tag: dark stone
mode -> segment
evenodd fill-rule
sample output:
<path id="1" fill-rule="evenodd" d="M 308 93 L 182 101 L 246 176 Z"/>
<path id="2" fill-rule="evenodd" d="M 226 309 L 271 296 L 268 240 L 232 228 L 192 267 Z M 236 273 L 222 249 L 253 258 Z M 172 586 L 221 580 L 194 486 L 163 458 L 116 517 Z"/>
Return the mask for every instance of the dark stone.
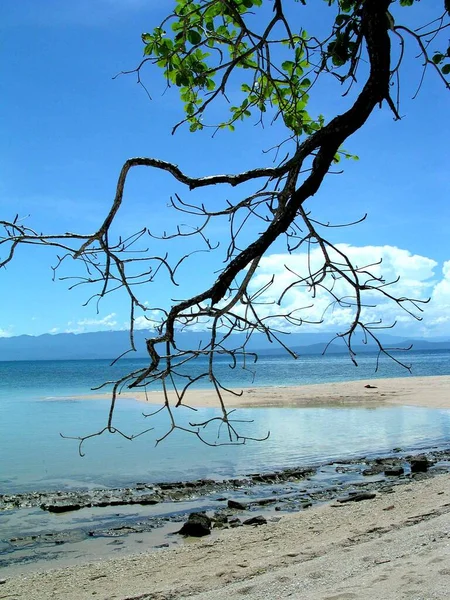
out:
<path id="1" fill-rule="evenodd" d="M 248 519 L 243 522 L 243 525 L 253 525 L 257 526 L 267 524 L 267 521 L 265 517 L 261 515 L 257 515 L 259 516 L 252 517 Z"/>
<path id="2" fill-rule="evenodd" d="M 157 504 L 161 501 L 158 497 L 152 496 L 142 496 L 137 499 L 137 503 L 138 503 L 142 505 L 153 505 Z"/>
<path id="3" fill-rule="evenodd" d="M 270 482 L 274 482 L 278 481 L 279 477 L 279 474 L 277 473 L 266 473 L 268 474 L 263 474 L 262 479 L 263 477 L 263 481 L 268 483 Z"/>
<path id="4" fill-rule="evenodd" d="M 371 492 L 363 492 L 359 493 L 355 493 L 345 497 L 337 498 L 337 503 L 356 502 L 372 499 L 376 497 L 376 494 Z"/>
<path id="5" fill-rule="evenodd" d="M 212 520 L 216 523 L 222 523 L 224 524 L 228 522 L 228 517 L 227 515 L 222 513 L 217 512 L 213 514 Z"/>
<path id="6" fill-rule="evenodd" d="M 402 466 L 398 465 L 392 465 L 385 468 L 384 472 L 386 476 L 400 476 L 400 475 L 404 474 L 404 469 Z"/>
<path id="7" fill-rule="evenodd" d="M 429 466 L 429 462 L 428 458 L 424 455 L 420 455 L 410 459 L 411 471 L 412 473 L 425 472 L 428 470 Z"/>
<path id="8" fill-rule="evenodd" d="M 59 505 L 55 504 L 42 504 L 41 507 L 44 510 L 55 513 L 61 513 L 71 511 L 75 511 L 80 509 L 83 507 L 79 504 L 63 504 Z"/>
<path id="9" fill-rule="evenodd" d="M 228 524 L 233 528 L 237 527 L 242 526 L 242 524 L 239 518 L 235 517 L 236 518 L 229 519 Z"/>
<path id="10" fill-rule="evenodd" d="M 229 499 L 227 504 L 230 509 L 246 510 L 248 506 L 247 503 L 238 501 L 231 499 Z"/>
<path id="11" fill-rule="evenodd" d="M 204 513 L 191 513 L 188 518 L 188 520 L 184 523 L 182 527 L 177 533 L 187 536 L 198 537 L 202 537 L 211 533 L 211 519 Z"/>
<path id="12" fill-rule="evenodd" d="M 255 502 L 255 504 L 262 506 L 274 503 L 278 501 L 278 499 L 274 498 L 263 498 L 265 499 L 261 499 Z"/>
<path id="13" fill-rule="evenodd" d="M 378 465 L 374 465 L 368 468 L 363 470 L 362 473 L 363 476 L 371 476 L 379 474 L 383 472 L 384 472 L 384 466 L 380 464 Z"/>

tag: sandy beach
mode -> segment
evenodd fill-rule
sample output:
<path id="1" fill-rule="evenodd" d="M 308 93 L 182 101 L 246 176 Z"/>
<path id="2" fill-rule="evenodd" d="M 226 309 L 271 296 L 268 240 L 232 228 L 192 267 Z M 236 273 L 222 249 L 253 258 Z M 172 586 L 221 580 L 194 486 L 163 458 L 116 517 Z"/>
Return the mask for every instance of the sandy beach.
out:
<path id="1" fill-rule="evenodd" d="M 55 600 L 84 600 L 93 597 L 104 600 L 174 600 L 186 598 L 202 600 L 228 600 L 246 597 L 250 600 L 286 599 L 327 600 L 423 600 L 448 599 L 450 586 L 450 474 L 442 474 L 423 480 L 411 480 L 376 494 L 375 498 L 356 503 L 340 504 L 335 501 L 288 515 L 270 517 L 266 525 L 213 531 L 207 538 L 191 539 L 174 548 L 154 550 L 117 559 L 10 577 L 0 581 L 0 599 Z M 385 379 L 305 386 L 296 388 L 247 388 L 240 397 L 227 395 L 228 406 L 267 406 L 402 405 L 450 408 L 450 376 L 437 377 Z M 211 392 L 193 390 L 190 401 L 197 406 L 212 406 L 217 401 Z M 137 394 L 133 392 L 121 395 L 156 404 L 162 402 L 159 394 Z"/>
<path id="2" fill-rule="evenodd" d="M 207 538 L 192 540 L 177 548 L 144 553 L 125 558 L 66 568 L 7 579 L 0 587 L 0 598 L 36 600 L 85 600 L 89 598 L 125 600 L 172 600 L 186 598 L 202 600 L 225 600 L 243 598 L 258 600 L 294 598 L 312 600 L 420 600 L 447 599 L 450 586 L 450 475 L 439 475 L 429 480 L 397 486 L 392 493 L 378 493 L 375 499 L 345 505 L 334 503 L 285 516 L 258 528 L 246 527 L 222 531 Z"/>
<path id="3" fill-rule="evenodd" d="M 234 390 L 238 395 L 224 392 L 224 399 L 228 408 L 251 407 L 284 407 L 341 406 L 347 405 L 358 406 L 404 405 L 409 406 L 421 406 L 431 408 L 450 408 L 450 376 L 432 376 L 428 377 L 410 377 L 378 379 L 308 385 L 293 387 L 257 387 Z M 213 407 L 218 405 L 217 395 L 211 390 L 191 389 L 182 402 L 197 407 Z M 163 402 L 162 392 L 133 391 L 123 392 L 119 397 L 124 399 L 128 398 L 160 406 Z M 101 398 L 110 399 L 110 394 L 81 395 L 83 399 Z M 175 405 L 176 399 L 172 394 L 171 401 Z"/>

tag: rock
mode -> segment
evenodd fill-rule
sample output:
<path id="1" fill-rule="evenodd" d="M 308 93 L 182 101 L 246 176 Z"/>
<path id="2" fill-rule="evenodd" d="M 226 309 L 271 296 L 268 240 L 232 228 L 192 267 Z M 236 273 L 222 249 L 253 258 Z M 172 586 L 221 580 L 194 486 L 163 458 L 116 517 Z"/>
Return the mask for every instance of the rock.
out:
<path id="1" fill-rule="evenodd" d="M 370 389 L 375 389 L 378 387 L 370 384 L 367 384 L 363 387 Z"/>
<path id="2" fill-rule="evenodd" d="M 399 476 L 403 474 L 404 474 L 404 469 L 402 466 L 398 465 L 390 465 L 392 466 L 387 466 L 384 471 L 384 472 L 386 476 Z"/>
<path id="3" fill-rule="evenodd" d="M 243 522 L 243 525 L 253 525 L 257 526 L 267 524 L 267 521 L 265 517 L 261 515 L 257 515 L 259 516 L 252 517 L 248 519 Z"/>
<path id="4" fill-rule="evenodd" d="M 58 513 L 62 513 L 64 512 L 80 510 L 83 507 L 79 504 L 42 504 L 40 508 L 49 512 Z"/>
<path id="5" fill-rule="evenodd" d="M 338 498 L 336 499 L 338 503 L 355 502 L 372 499 L 376 497 L 376 493 L 368 492 L 360 492 L 362 493 L 357 493 L 349 495 L 349 496 Z"/>
<path id="6" fill-rule="evenodd" d="M 159 503 L 161 499 L 155 496 L 148 495 L 150 496 L 142 496 L 137 499 L 137 503 L 141 504 L 142 505 L 154 505 Z"/>
<path id="7" fill-rule="evenodd" d="M 420 455 L 410 459 L 411 471 L 412 473 L 425 472 L 428 470 L 429 466 L 429 462 L 428 458 L 424 455 Z"/>
<path id="8" fill-rule="evenodd" d="M 4 584 L 6 583 L 6 579 L 1 578 L 0 581 L 0 585 Z"/>
<path id="9" fill-rule="evenodd" d="M 212 519 L 216 524 L 219 523 L 220 523 L 224 524 L 228 522 L 228 515 L 219 512 L 215 512 L 212 518 Z"/>
<path id="10" fill-rule="evenodd" d="M 241 526 L 242 524 L 239 518 L 235 517 L 236 518 L 229 519 L 228 524 L 233 528 Z"/>
<path id="11" fill-rule="evenodd" d="M 374 465 L 362 471 L 362 476 L 371 476 L 379 474 L 383 472 L 384 470 L 384 466 L 382 465 Z"/>
<path id="12" fill-rule="evenodd" d="M 198 537 L 202 537 L 211 533 L 211 519 L 204 513 L 191 513 L 188 518 L 188 520 L 184 523 L 182 527 L 177 533 L 187 536 Z"/>
<path id="13" fill-rule="evenodd" d="M 262 506 L 274 503 L 275 503 L 279 500 L 276 498 L 265 498 L 256 501 L 255 504 Z"/>
<path id="14" fill-rule="evenodd" d="M 227 504 L 230 509 L 246 510 L 248 506 L 247 503 L 238 501 L 231 499 L 229 499 Z"/>

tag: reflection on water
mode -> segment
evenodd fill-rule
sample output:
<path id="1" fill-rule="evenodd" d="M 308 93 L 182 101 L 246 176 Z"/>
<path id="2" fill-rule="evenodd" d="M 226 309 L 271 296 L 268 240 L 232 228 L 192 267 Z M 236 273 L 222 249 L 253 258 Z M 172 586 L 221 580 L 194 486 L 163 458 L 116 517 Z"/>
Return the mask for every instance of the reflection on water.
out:
<path id="1" fill-rule="evenodd" d="M 240 409 L 237 417 L 254 422 L 240 424 L 241 432 L 261 438 L 270 430 L 269 440 L 262 442 L 251 442 L 244 446 L 210 448 L 202 444 L 192 435 L 177 430 L 156 448 L 155 441 L 168 427 L 167 419 L 162 413 L 151 420 L 155 430 L 130 442 L 114 434 L 88 440 L 84 459 L 78 456 L 76 441 L 61 439 L 59 432 L 69 435 L 86 435 L 104 426 L 108 401 L 45 401 L 20 399 L 0 402 L 0 451 L 3 458 L 0 473 L 2 493 L 30 489 L 42 489 L 85 486 L 89 487 L 127 485 L 142 481 L 150 482 L 208 477 L 219 478 L 290 466 L 304 465 L 336 458 L 386 451 L 396 447 L 432 446 L 450 441 L 450 410 L 432 410 L 418 407 L 342 408 L 274 408 Z M 135 433 L 149 426 L 149 421 L 142 418 L 142 404 L 123 400 L 118 407 L 116 423 L 124 432 Z M 218 414 L 212 409 L 204 409 L 194 414 L 196 422 Z M 192 412 L 185 409 L 180 418 L 192 419 Z M 210 433 L 214 441 L 216 430 Z"/>
<path id="2" fill-rule="evenodd" d="M 293 466 L 386 450 L 401 446 L 431 445 L 450 441 L 450 411 L 397 407 L 370 409 L 364 408 L 240 409 L 237 416 L 255 422 L 241 425 L 240 431 L 254 437 L 263 437 L 270 431 L 270 439 L 260 443 L 249 443 L 245 446 L 212 448 L 202 445 L 194 436 L 177 431 L 155 449 L 155 439 L 168 429 L 167 418 L 161 413 L 150 422 L 142 417 L 143 405 L 130 401 L 119 402 L 115 424 L 127 433 L 135 433 L 153 425 L 155 430 L 131 443 L 115 434 L 93 439 L 87 443 L 85 458 L 78 457 L 77 442 L 62 439 L 59 434 L 79 436 L 104 428 L 109 402 L 102 400 L 76 400 L 76 394 L 87 394 L 92 386 L 144 365 L 146 361 L 131 359 L 122 361 L 111 368 L 106 360 L 0 362 L 0 483 L 2 492 L 31 489 L 130 484 L 138 482 L 232 476 L 280 467 Z M 254 385 L 296 385 L 367 378 L 408 376 L 407 372 L 392 361 L 383 360 L 375 375 L 375 356 L 361 355 L 358 369 L 353 367 L 347 356 L 339 355 L 320 356 L 314 355 L 294 361 L 282 356 L 262 356 L 255 366 L 256 378 Z M 410 352 L 400 358 L 413 364 L 413 374 L 417 376 L 450 374 L 450 351 Z M 251 377 L 240 369 L 231 370 L 226 362 L 218 360 L 218 373 L 228 387 L 252 385 Z M 195 421 L 202 421 L 216 414 L 212 408 L 194 412 Z M 47 402 L 42 397 L 68 396 L 71 400 Z M 193 413 L 185 409 L 178 418 L 193 419 Z M 201 360 L 193 369 L 201 367 Z M 210 439 L 214 441 L 214 430 Z"/>

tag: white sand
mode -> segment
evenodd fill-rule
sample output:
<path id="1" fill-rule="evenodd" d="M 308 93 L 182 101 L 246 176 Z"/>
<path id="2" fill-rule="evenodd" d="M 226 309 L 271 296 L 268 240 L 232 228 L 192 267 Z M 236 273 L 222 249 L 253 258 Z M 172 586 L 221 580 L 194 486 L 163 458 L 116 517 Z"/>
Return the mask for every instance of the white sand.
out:
<path id="1" fill-rule="evenodd" d="M 242 390 L 242 395 L 238 396 L 228 393 L 224 393 L 225 404 L 230 408 L 239 407 L 322 406 L 345 405 L 378 405 L 395 404 L 436 408 L 450 408 L 450 376 L 434 376 L 430 377 L 408 377 L 385 379 L 378 379 L 310 385 L 294 387 L 255 387 Z M 218 405 L 218 400 L 213 390 L 193 390 L 188 392 L 183 402 L 194 407 L 212 407 Z M 132 391 L 121 393 L 121 398 L 130 398 L 156 405 L 163 403 L 163 395 L 159 392 Z M 105 394 L 81 396 L 85 399 L 100 398 L 110 399 L 110 395 Z M 171 402 L 175 405 L 175 397 L 171 395 Z M 366 385 L 375 386 L 367 389 Z"/>
<path id="2" fill-rule="evenodd" d="M 0 598 L 36 600 L 85 600 L 89 598 L 124 600 L 171 600 L 186 598 L 209 600 L 228 600 L 246 597 L 252 600 L 292 599 L 313 600 L 448 600 L 450 593 L 450 475 L 440 475 L 430 480 L 399 486 L 394 493 L 379 493 L 375 499 L 351 505 L 330 505 L 312 508 L 257 528 L 247 527 L 223 531 L 207 539 L 195 540 L 180 547 L 77 567 L 72 567 L 8 579 L 0 588 Z"/>

